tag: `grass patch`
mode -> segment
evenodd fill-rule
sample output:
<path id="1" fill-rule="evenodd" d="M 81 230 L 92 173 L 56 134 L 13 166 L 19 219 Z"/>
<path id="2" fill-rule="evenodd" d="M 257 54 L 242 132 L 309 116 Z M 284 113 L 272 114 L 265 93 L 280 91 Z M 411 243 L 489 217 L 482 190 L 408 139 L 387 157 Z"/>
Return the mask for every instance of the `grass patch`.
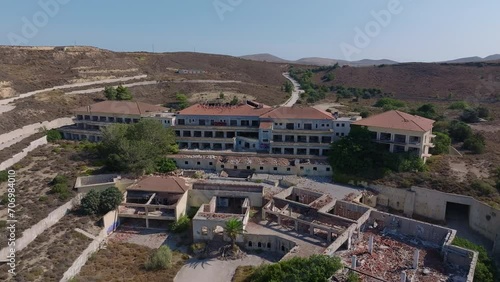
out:
<path id="1" fill-rule="evenodd" d="M 256 268 L 253 266 L 238 266 L 231 281 L 234 282 L 249 282 L 251 281 L 250 278 Z"/>

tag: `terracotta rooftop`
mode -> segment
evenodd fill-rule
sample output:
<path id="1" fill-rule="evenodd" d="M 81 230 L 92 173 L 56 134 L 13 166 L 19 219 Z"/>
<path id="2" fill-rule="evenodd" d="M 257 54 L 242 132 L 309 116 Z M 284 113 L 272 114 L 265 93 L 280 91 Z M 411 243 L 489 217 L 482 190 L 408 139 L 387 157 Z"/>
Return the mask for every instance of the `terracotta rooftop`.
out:
<path id="1" fill-rule="evenodd" d="M 184 179 L 176 177 L 149 176 L 141 179 L 137 182 L 128 187 L 127 190 L 134 191 L 162 192 L 171 193 L 181 194 L 188 190 L 188 187 L 185 182 Z"/>
<path id="2" fill-rule="evenodd" d="M 258 128 L 265 129 L 271 129 L 273 124 L 272 122 L 260 122 L 260 127 Z"/>
<path id="3" fill-rule="evenodd" d="M 434 120 L 429 119 L 419 116 L 413 115 L 403 112 L 395 110 L 392 110 L 357 121 L 351 124 L 356 125 L 378 127 L 384 128 L 399 129 L 403 130 L 425 132 L 431 130 L 434 122 Z"/>
<path id="4" fill-rule="evenodd" d="M 329 113 L 325 111 L 320 110 L 313 107 L 278 107 L 261 115 L 260 118 L 269 118 L 300 119 L 327 119 L 331 120 L 335 118 Z"/>
<path id="5" fill-rule="evenodd" d="M 254 107 L 247 104 L 235 105 L 232 106 L 228 105 L 212 106 L 206 105 L 196 104 L 178 112 L 178 115 L 200 115 L 223 116 L 252 116 L 257 117 L 273 109 L 268 107 L 258 108 Z"/>
<path id="6" fill-rule="evenodd" d="M 96 103 L 89 106 L 81 107 L 73 111 L 79 113 L 94 113 L 115 114 L 138 115 L 143 115 L 147 113 L 154 112 L 163 112 L 167 111 L 167 108 L 141 102 L 125 101 L 105 101 Z"/>

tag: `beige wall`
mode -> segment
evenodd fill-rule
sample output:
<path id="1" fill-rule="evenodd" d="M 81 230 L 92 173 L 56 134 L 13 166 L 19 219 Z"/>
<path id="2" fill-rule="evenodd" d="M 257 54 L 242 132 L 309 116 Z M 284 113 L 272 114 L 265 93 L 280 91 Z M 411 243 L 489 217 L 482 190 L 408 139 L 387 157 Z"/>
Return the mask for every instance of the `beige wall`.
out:
<path id="1" fill-rule="evenodd" d="M 191 207 L 199 207 L 204 204 L 209 203 L 213 196 L 228 197 L 233 196 L 244 197 L 249 198 L 251 206 L 256 207 L 262 207 L 262 193 L 256 193 L 237 191 L 210 190 L 201 190 L 194 189 L 190 190 L 189 189 L 188 204 Z"/>
<path id="2" fill-rule="evenodd" d="M 187 207 L 189 190 L 185 192 L 178 201 L 176 206 L 175 211 L 176 220 L 177 220 L 182 216 L 186 214 L 186 211 Z"/>

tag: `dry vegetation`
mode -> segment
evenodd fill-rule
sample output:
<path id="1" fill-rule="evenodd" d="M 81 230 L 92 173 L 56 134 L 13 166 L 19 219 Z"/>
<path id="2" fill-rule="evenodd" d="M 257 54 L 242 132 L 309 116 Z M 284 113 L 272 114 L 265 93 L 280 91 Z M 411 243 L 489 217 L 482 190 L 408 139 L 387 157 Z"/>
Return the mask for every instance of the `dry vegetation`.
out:
<path id="1" fill-rule="evenodd" d="M 69 268 L 84 249 L 86 249 L 92 240 L 79 232 L 74 231 L 75 228 L 80 228 L 96 236 L 100 229 L 95 226 L 95 219 L 88 217 L 81 217 L 72 212 L 63 217 L 57 224 L 46 230 L 41 234 L 26 248 L 17 252 L 18 264 L 16 268 L 17 275 L 15 276 L 14 281 L 38 281 L 42 282 L 55 281 L 59 281 L 62 277 L 65 271 Z M 0 279 L 7 279 L 6 273 L 7 265 L 3 265 L 0 269 L 1 273 Z"/>
<path id="2" fill-rule="evenodd" d="M 172 265 L 169 269 L 158 271 L 146 271 L 144 268 L 144 263 L 152 252 L 153 250 L 146 247 L 128 243 L 109 243 L 105 248 L 92 255 L 77 277 L 72 280 L 76 282 L 121 281 L 147 282 L 156 281 L 172 281 L 185 262 L 189 256 L 177 252 L 173 252 Z"/>
<path id="3" fill-rule="evenodd" d="M 46 217 L 49 213 L 70 200 L 76 194 L 72 191 L 68 199 L 62 199 L 56 195 L 50 193 L 50 183 L 57 174 L 63 174 L 67 176 L 72 186 L 77 176 L 87 169 L 88 161 L 83 157 L 82 153 L 75 149 L 76 143 L 66 142 L 62 142 L 63 145 L 48 145 L 42 146 L 33 151 L 25 158 L 13 167 L 16 169 L 17 192 L 16 205 L 16 215 L 19 220 L 16 227 L 16 232 L 20 237 L 22 232 Z M 3 227 L 0 231 L 1 244 L 5 246 L 6 240 L 6 231 Z M 0 195 L 6 192 L 7 186 L 5 182 L 0 185 Z M 6 210 L 2 209 L 0 217 L 3 221 L 6 217 Z"/>

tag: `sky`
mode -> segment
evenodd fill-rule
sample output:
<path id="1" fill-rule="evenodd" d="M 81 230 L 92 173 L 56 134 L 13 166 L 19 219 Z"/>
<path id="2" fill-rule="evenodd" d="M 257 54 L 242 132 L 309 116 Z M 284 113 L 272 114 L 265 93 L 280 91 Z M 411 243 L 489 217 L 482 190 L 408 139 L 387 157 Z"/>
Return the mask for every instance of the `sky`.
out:
<path id="1" fill-rule="evenodd" d="M 471 1 L 467 0 L 343 0 L 141 0 L 1 0 L 0 5 L 0 45 L 52 46 L 89 45 L 116 51 L 149 51 L 162 52 L 191 51 L 238 56 L 259 53 L 268 53 L 291 60 L 307 57 L 323 57 L 346 60 L 373 59 L 390 59 L 398 61 L 439 61 L 472 56 L 486 56 L 500 53 L 500 0 Z"/>

